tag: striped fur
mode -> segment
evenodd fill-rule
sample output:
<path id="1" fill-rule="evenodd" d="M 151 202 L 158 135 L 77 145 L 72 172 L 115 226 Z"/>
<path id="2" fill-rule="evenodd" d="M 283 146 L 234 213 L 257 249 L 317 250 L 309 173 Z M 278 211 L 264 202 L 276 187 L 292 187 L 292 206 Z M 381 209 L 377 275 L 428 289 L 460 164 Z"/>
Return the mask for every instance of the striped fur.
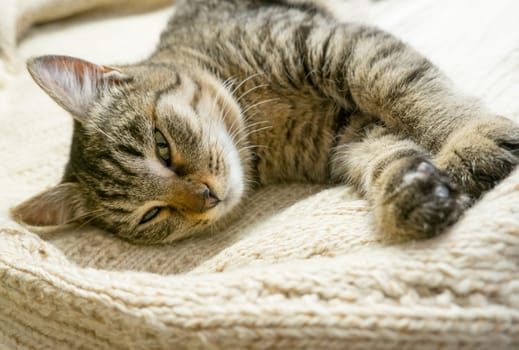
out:
<path id="1" fill-rule="evenodd" d="M 355 24 L 339 23 L 318 1 L 230 0 L 178 0 L 175 13 L 161 37 L 159 45 L 149 58 L 135 64 L 116 67 L 126 79 L 102 85 L 95 101 L 77 101 L 77 94 L 62 96 L 56 87 L 43 83 L 43 88 L 58 101 L 73 98 L 72 104 L 83 106 L 81 111 L 72 110 L 76 119 L 70 158 L 62 183 L 75 183 L 72 192 L 58 191 L 63 203 L 74 200 L 69 212 L 60 207 L 54 224 L 89 222 L 134 242 L 153 243 L 175 240 L 207 230 L 239 209 L 239 203 L 254 187 L 276 182 L 353 183 L 373 204 L 376 227 L 385 238 L 397 240 L 427 237 L 437 234 L 456 221 L 470 202 L 508 174 L 518 162 L 519 128 L 507 119 L 495 116 L 475 101 L 459 94 L 433 64 L 403 42 L 376 28 Z M 48 224 L 49 203 L 37 203 L 30 199 L 12 212 L 19 220 L 33 225 Z M 157 160 L 153 135 L 156 127 L 163 132 L 172 149 L 172 167 L 167 168 Z M 202 185 L 210 188 L 222 201 L 210 210 L 197 212 L 190 203 L 196 203 L 198 190 Z M 142 216 L 154 206 L 165 207 L 150 223 L 138 224 Z M 64 68 L 74 71 L 75 64 Z"/>

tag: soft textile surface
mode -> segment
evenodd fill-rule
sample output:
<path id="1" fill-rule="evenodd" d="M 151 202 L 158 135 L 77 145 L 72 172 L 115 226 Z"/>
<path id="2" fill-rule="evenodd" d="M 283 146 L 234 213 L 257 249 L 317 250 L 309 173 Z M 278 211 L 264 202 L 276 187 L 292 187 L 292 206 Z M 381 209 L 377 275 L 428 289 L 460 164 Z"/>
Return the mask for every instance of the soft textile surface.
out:
<path id="1" fill-rule="evenodd" d="M 439 349 L 518 349 L 519 340 L 519 172 L 515 172 L 475 206 L 450 231 L 434 239 L 391 246 L 378 242 L 373 232 L 366 202 L 356 196 L 350 187 L 327 188 L 305 185 L 270 186 L 252 197 L 244 215 L 228 230 L 166 246 L 145 247 L 133 246 L 87 227 L 43 238 L 10 221 L 7 208 L 59 181 L 67 155 L 72 119 L 37 88 L 24 71 L 10 77 L 0 91 L 0 349 L 127 349 L 238 348 Z M 358 1 L 357 16 L 382 26 L 409 41 L 441 67 L 466 92 L 483 98 L 492 109 L 519 121 L 519 3 L 515 0 L 476 1 L 388 0 L 378 2 Z M 20 43 L 17 54 L 23 60 L 32 55 L 55 53 L 74 55 L 101 63 L 129 62 L 147 56 L 172 9 L 165 10 L 128 16 L 83 16 L 34 28 Z M 336 12 L 349 19 L 348 4 L 335 2 Z M 0 22 L 8 15 L 1 13 Z"/>

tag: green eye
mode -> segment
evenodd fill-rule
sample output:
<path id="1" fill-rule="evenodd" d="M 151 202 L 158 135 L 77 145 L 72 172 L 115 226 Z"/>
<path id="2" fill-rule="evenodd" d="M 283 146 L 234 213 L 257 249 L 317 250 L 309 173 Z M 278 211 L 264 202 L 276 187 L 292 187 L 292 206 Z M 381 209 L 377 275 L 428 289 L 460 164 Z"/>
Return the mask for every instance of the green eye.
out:
<path id="1" fill-rule="evenodd" d="M 171 164 L 171 155 L 170 148 L 169 144 L 164 136 L 160 131 L 156 129 L 155 132 L 155 139 L 156 149 L 157 153 L 160 158 L 165 164 L 168 168 Z"/>
<path id="2" fill-rule="evenodd" d="M 139 224 L 143 224 L 151 220 L 157 216 L 160 212 L 163 209 L 159 207 L 153 207 L 153 208 L 146 212 L 142 218 Z"/>

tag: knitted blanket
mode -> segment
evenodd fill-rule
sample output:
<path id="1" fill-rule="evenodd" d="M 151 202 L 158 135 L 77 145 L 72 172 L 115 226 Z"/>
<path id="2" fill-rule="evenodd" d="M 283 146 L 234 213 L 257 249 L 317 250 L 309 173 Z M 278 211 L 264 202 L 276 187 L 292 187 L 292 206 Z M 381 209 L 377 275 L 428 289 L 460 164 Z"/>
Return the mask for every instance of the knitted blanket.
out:
<path id="1" fill-rule="evenodd" d="M 519 349 L 519 174 L 518 170 L 485 196 L 451 229 L 437 238 L 395 245 L 379 242 L 372 229 L 368 205 L 349 186 L 329 187 L 296 184 L 269 186 L 250 198 L 246 213 L 226 230 L 164 246 L 134 246 L 86 226 L 46 236 L 29 232 L 9 219 L 8 209 L 26 198 L 58 182 L 67 157 L 72 120 L 35 85 L 24 70 L 14 74 L 4 72 L 0 104 L 0 349 L 186 349 L 209 348 L 236 349 L 254 348 L 371 349 Z M 474 1 L 386 0 L 378 2 L 355 1 L 355 19 L 377 24 L 408 41 L 439 65 L 464 92 L 481 97 L 491 108 L 519 122 L 519 5 L 516 0 Z M 0 52 L 10 52 L 10 60 L 21 66 L 28 56 L 50 53 L 74 55 L 99 63 L 126 63 L 147 56 L 157 41 L 159 33 L 172 10 L 167 7 L 157 11 L 120 16 L 93 13 L 32 28 L 15 49 L 13 40 L 0 41 Z M 336 13 L 351 20 L 350 2 L 333 1 Z M 0 30 L 19 17 L 2 9 L 0 4 Z"/>

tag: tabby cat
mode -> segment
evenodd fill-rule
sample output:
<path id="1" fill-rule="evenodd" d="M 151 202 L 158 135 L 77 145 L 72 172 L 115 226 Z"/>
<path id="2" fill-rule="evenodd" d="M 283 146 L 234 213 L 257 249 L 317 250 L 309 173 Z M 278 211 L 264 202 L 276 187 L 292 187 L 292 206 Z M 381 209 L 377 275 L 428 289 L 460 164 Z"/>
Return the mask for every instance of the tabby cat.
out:
<path id="1" fill-rule="evenodd" d="M 74 117 L 74 128 L 69 160 L 61 183 L 14 207 L 12 217 L 29 226 L 61 227 L 66 224 L 92 224 L 128 240 L 146 244 L 168 242 L 202 232 L 229 216 L 256 187 L 278 182 L 350 183 L 371 202 L 377 230 L 385 238 L 397 241 L 435 236 L 454 223 L 472 202 L 510 173 L 519 161 L 519 126 L 507 119 L 493 114 L 474 100 L 459 94 L 444 75 L 426 58 L 390 34 L 370 26 L 340 22 L 317 1 L 290 0 L 180 0 L 155 52 L 143 61 L 128 65 L 105 66 L 66 56 L 44 56 L 30 59 L 27 66 L 36 83 Z"/>

